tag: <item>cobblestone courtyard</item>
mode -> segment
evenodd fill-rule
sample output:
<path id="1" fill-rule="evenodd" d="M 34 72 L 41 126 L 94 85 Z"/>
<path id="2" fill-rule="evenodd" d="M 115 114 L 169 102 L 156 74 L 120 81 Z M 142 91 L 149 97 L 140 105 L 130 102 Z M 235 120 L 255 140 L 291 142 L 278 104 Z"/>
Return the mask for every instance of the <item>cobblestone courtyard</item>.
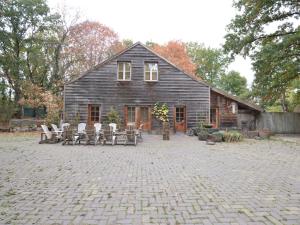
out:
<path id="1" fill-rule="evenodd" d="M 38 145 L 38 136 L 24 136 L 12 137 L 0 136 L 0 224 L 107 224 L 111 225 L 126 224 L 168 224 L 172 225 L 195 224 L 300 224 L 300 143 L 285 141 L 263 141 L 247 140 L 238 144 L 228 144 L 224 143 L 211 146 L 199 141 L 194 137 L 179 135 L 171 136 L 171 141 L 161 141 L 161 136 L 145 136 L 144 141 L 137 146 L 64 146 L 60 144 L 52 145 Z"/>

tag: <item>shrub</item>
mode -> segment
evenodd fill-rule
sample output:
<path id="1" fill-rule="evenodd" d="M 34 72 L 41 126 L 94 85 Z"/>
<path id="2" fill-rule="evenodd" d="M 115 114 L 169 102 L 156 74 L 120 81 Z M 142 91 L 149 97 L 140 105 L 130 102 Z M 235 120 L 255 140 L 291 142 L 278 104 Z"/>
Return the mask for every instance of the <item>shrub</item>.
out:
<path id="1" fill-rule="evenodd" d="M 121 120 L 118 112 L 112 107 L 111 107 L 109 112 L 107 114 L 104 120 L 104 124 L 106 124 L 106 125 L 110 123 L 116 123 L 118 127 L 121 125 Z"/>
<path id="2" fill-rule="evenodd" d="M 243 135 L 240 133 L 236 131 L 230 131 L 228 132 L 224 132 L 224 141 L 227 142 L 238 142 L 243 140 Z"/>
<path id="3" fill-rule="evenodd" d="M 224 132 L 218 131 L 220 132 L 214 132 L 211 134 L 209 134 L 208 139 L 209 139 L 215 142 L 222 142 L 224 138 Z"/>
<path id="4" fill-rule="evenodd" d="M 207 140 L 209 134 L 206 129 L 201 129 L 197 132 L 198 134 L 198 139 L 203 141 Z"/>
<path id="5" fill-rule="evenodd" d="M 5 123 L 9 122 L 9 121 L 14 115 L 17 111 L 17 109 L 16 105 L 12 102 L 4 100 L 1 100 L 0 103 L 0 123 Z"/>
<path id="6" fill-rule="evenodd" d="M 152 110 L 152 115 L 158 120 L 162 122 L 167 122 L 169 121 L 168 118 L 169 109 L 166 103 L 163 104 L 156 102 Z"/>

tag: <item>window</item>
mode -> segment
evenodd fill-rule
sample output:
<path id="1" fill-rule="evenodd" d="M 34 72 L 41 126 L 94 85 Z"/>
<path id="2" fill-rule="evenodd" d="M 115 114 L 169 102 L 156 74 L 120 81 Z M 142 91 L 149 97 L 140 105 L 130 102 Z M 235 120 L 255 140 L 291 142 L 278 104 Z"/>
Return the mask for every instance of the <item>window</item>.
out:
<path id="1" fill-rule="evenodd" d="M 99 122 L 100 120 L 100 107 L 97 105 L 90 105 L 89 108 L 89 112 L 90 122 Z"/>
<path id="2" fill-rule="evenodd" d="M 129 62 L 118 62 L 118 80 L 127 81 L 131 80 L 131 63 Z"/>
<path id="3" fill-rule="evenodd" d="M 127 121 L 129 123 L 134 123 L 135 121 L 135 107 L 133 107 L 129 106 L 127 109 L 127 114 L 128 112 L 127 118 L 128 116 Z"/>
<path id="4" fill-rule="evenodd" d="M 184 108 L 182 107 L 176 107 L 176 122 L 180 122 L 184 121 Z"/>
<path id="5" fill-rule="evenodd" d="M 144 64 L 144 75 L 145 81 L 157 81 L 158 79 L 158 64 L 156 63 L 150 63 L 148 62 Z"/>

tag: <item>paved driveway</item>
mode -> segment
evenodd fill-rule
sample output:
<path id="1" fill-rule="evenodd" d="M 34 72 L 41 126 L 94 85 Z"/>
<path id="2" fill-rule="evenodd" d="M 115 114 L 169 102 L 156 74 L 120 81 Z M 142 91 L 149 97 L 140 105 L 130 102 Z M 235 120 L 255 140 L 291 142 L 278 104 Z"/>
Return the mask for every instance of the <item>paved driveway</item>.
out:
<path id="1" fill-rule="evenodd" d="M 113 225 L 124 224 L 175 224 L 300 224 L 300 144 L 281 141 L 261 141 L 247 140 L 239 144 L 220 144 L 209 146 L 193 137 L 181 135 L 171 136 L 171 141 L 162 141 L 160 136 L 145 136 L 144 142 L 136 146 L 104 146 L 87 146 L 37 145 L 37 137 L 29 138 L 22 137 L 9 138 L 0 136 L 0 224 L 109 224 Z"/>

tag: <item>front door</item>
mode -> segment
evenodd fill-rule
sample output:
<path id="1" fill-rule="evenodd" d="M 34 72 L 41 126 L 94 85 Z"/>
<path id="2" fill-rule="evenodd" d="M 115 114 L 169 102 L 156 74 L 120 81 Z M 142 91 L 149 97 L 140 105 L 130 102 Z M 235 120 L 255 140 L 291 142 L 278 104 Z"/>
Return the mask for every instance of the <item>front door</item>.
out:
<path id="1" fill-rule="evenodd" d="M 179 106 L 174 108 L 174 125 L 175 131 L 185 132 L 186 130 L 186 107 L 184 106 Z"/>
<path id="2" fill-rule="evenodd" d="M 100 121 L 100 107 L 99 105 L 95 105 L 89 104 L 88 107 L 88 126 L 91 127 L 95 124 L 93 123 L 99 123 Z"/>
<path id="3" fill-rule="evenodd" d="M 147 106 L 126 106 L 125 109 L 125 122 L 126 126 L 130 125 L 134 125 L 137 129 L 142 124 L 144 124 L 143 129 L 143 130 L 147 131 L 151 130 L 151 108 Z"/>

